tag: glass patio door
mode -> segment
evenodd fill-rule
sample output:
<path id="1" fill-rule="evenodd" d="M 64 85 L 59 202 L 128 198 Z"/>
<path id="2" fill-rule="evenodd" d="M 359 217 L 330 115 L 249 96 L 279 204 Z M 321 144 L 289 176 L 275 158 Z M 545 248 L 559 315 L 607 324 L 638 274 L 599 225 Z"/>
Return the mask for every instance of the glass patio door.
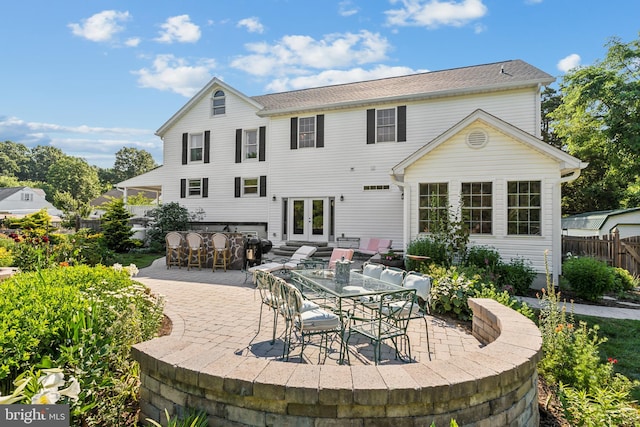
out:
<path id="1" fill-rule="evenodd" d="M 290 221 L 289 238 L 293 240 L 312 241 L 328 241 L 328 199 L 324 198 L 294 198 L 289 201 L 290 211 L 289 217 Z"/>

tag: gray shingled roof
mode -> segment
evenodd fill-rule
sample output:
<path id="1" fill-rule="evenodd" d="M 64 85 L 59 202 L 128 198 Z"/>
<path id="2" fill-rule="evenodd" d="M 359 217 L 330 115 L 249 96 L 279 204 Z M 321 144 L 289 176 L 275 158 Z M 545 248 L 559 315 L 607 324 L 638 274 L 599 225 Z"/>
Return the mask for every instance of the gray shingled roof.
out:
<path id="1" fill-rule="evenodd" d="M 632 212 L 640 210 L 640 208 L 629 208 L 627 209 L 611 210 L 590 212 L 569 216 L 561 219 L 562 229 L 575 229 L 598 230 L 602 227 L 609 217 Z"/>
<path id="2" fill-rule="evenodd" d="M 481 91 L 494 88 L 527 86 L 541 84 L 549 84 L 555 80 L 552 76 L 521 60 L 511 60 L 495 63 L 381 79 L 278 93 L 250 97 L 265 107 L 262 113 L 267 115 L 281 112 L 310 109 L 317 109 L 369 103 L 376 101 L 424 98 L 443 95 L 448 93 Z"/>
<path id="3" fill-rule="evenodd" d="M 3 200 L 17 192 L 21 190 L 26 187 L 6 187 L 4 188 L 0 188 L 0 200 Z"/>

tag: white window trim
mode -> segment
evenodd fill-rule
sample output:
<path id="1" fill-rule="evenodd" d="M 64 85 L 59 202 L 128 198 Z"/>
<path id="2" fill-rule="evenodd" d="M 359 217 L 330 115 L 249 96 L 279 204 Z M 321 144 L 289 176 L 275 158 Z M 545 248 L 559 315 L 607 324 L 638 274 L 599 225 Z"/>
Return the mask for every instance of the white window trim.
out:
<path id="1" fill-rule="evenodd" d="M 192 133 L 194 134 L 189 134 L 189 148 L 188 146 L 189 152 L 189 163 L 202 163 L 204 160 L 204 134 L 202 133 Z M 200 137 L 200 148 L 201 156 L 200 160 L 193 160 L 192 153 L 192 152 L 194 148 L 194 137 Z"/>
<path id="2" fill-rule="evenodd" d="M 188 180 L 187 178 L 186 189 L 186 197 L 189 198 L 202 198 L 202 178 L 189 178 Z M 199 183 L 199 190 L 198 194 L 191 194 L 191 182 L 195 182 L 196 181 L 200 182 Z"/>
<path id="3" fill-rule="evenodd" d="M 247 129 L 243 131 L 243 161 L 257 161 L 260 155 L 259 150 L 260 150 L 259 143 L 259 133 L 258 129 Z M 254 157 L 248 157 L 248 149 L 247 151 L 248 143 L 248 133 L 251 132 L 255 133 L 255 142 L 256 152 L 255 150 L 256 156 Z"/>
<path id="4" fill-rule="evenodd" d="M 241 184 L 242 196 L 245 197 L 259 197 L 260 187 L 260 178 L 258 177 L 248 177 L 246 178 L 242 178 Z M 253 186 L 248 186 L 245 182 L 249 180 L 254 180 L 256 181 L 255 188 L 255 193 L 247 193 L 246 190 L 248 188 L 253 188 Z"/>
<path id="5" fill-rule="evenodd" d="M 308 116 L 306 117 L 300 117 L 298 120 L 298 145 L 297 145 L 299 149 L 310 148 L 316 148 L 317 140 L 317 116 Z M 313 121 L 313 132 L 304 132 L 300 129 L 302 129 L 302 121 L 309 119 Z M 302 140 L 301 136 L 304 134 L 310 134 L 309 135 L 313 134 L 313 145 L 307 146 L 301 145 Z"/>
<path id="6" fill-rule="evenodd" d="M 376 143 L 386 143 L 397 142 L 398 136 L 398 118 L 397 107 L 392 107 L 388 108 L 380 108 L 375 110 L 375 139 Z M 383 111 L 390 111 L 391 109 L 393 112 L 393 121 L 394 119 L 393 128 L 394 128 L 393 135 L 393 139 L 389 140 L 381 141 L 379 138 L 379 133 L 378 131 L 381 127 L 378 122 L 379 117 L 379 113 Z M 387 125 L 384 127 L 391 127 L 391 125 Z"/>
<path id="7" fill-rule="evenodd" d="M 211 98 L 211 117 L 216 117 L 225 116 L 227 107 L 226 103 L 226 99 L 227 97 L 225 92 L 221 89 L 216 89 L 212 95 Z M 220 98 L 223 102 L 222 106 L 217 106 L 219 107 L 214 106 L 214 101 L 216 100 L 220 100 Z M 222 113 L 216 114 L 215 112 L 216 108 L 224 108 L 224 112 Z M 224 96 L 217 97 L 215 96 L 217 92 L 222 92 Z"/>

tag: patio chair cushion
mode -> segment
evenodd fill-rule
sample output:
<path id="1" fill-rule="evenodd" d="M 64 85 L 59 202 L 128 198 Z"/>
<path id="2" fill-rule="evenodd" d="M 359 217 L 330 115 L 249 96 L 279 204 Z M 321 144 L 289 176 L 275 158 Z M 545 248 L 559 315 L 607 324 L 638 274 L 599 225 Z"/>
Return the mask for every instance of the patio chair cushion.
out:
<path id="1" fill-rule="evenodd" d="M 401 285 L 403 282 L 405 271 L 401 270 L 398 270 L 390 268 L 386 268 L 381 272 L 380 276 L 380 280 L 397 285 Z"/>
<path id="2" fill-rule="evenodd" d="M 335 314 L 319 308 L 317 309 L 309 310 L 301 313 L 302 329 L 308 331 L 317 331 L 333 329 L 338 329 L 341 325 L 340 318 Z"/>
<path id="3" fill-rule="evenodd" d="M 368 263 L 370 264 L 365 264 L 363 268 L 363 275 L 377 279 L 379 279 L 382 272 L 385 268 L 382 264 L 376 264 Z"/>
<path id="4" fill-rule="evenodd" d="M 416 295 L 427 301 L 429 300 L 431 285 L 431 278 L 428 276 L 416 274 L 409 274 L 404 278 L 403 285 L 404 287 L 409 288 L 416 289 Z"/>

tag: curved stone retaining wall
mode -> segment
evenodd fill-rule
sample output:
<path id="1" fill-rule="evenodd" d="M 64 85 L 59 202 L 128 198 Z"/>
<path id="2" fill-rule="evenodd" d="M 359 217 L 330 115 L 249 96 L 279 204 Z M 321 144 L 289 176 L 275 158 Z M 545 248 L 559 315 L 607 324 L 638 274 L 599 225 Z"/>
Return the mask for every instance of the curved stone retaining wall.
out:
<path id="1" fill-rule="evenodd" d="M 522 315 L 492 300 L 472 299 L 468 301 L 473 311 L 473 333 L 485 346 L 475 351 L 446 360 L 383 366 L 336 366 L 290 363 L 236 355 L 227 349 L 204 350 L 201 344 L 189 343 L 167 336 L 136 345 L 132 352 L 141 369 L 141 420 L 148 418 L 165 422 L 163 409 L 167 408 L 170 414 L 179 413 L 186 407 L 204 409 L 209 413 L 210 425 L 223 426 L 395 426 L 427 426 L 434 422 L 438 426 L 448 426 L 452 417 L 461 426 L 537 426 L 539 422 L 537 391 L 537 363 L 541 355 L 542 340 L 538 327 Z"/>

